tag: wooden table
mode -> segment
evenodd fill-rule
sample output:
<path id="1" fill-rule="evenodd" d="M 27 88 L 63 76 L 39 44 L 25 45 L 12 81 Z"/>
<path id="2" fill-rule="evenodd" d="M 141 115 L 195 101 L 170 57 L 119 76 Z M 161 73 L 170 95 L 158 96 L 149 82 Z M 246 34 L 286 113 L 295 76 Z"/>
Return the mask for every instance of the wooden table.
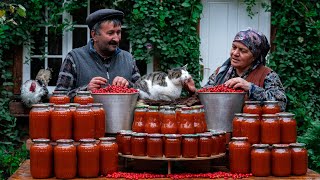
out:
<path id="1" fill-rule="evenodd" d="M 30 170 L 30 160 L 26 160 L 26 161 L 22 163 L 22 164 L 18 169 L 9 179 L 10 180 L 29 180 L 34 179 L 31 177 Z M 265 178 L 260 178 L 256 177 L 246 178 L 247 179 L 275 179 L 279 180 L 283 179 L 320 179 L 320 174 L 317 173 L 309 169 L 306 175 L 304 176 L 293 176 L 281 178 L 272 177 L 272 176 Z M 212 167 L 216 170 L 221 171 L 226 171 L 228 170 L 224 167 Z M 91 179 L 98 180 L 104 180 L 108 179 L 104 177 L 99 177 L 97 178 L 93 178 Z M 81 178 L 75 178 L 75 180 L 81 180 Z M 147 163 L 147 166 L 151 164 Z M 168 179 L 166 178 L 160 178 L 163 179 Z M 52 179 L 56 179 L 54 178 L 49 178 Z M 222 177 L 221 179 L 223 179 Z"/>

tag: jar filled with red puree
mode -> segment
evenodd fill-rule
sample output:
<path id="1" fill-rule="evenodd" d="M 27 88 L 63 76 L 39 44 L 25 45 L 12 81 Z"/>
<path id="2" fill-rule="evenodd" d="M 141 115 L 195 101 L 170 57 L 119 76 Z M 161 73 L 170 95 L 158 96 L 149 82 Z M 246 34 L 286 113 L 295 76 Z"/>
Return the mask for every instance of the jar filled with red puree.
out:
<path id="1" fill-rule="evenodd" d="M 99 147 L 100 171 L 100 175 L 106 176 L 108 174 L 119 171 L 118 170 L 118 146 L 116 142 L 115 143 L 116 138 L 114 137 L 103 137 L 99 138 L 100 141 L 98 145 Z"/>
<path id="2" fill-rule="evenodd" d="M 218 155 L 220 152 L 220 148 L 222 145 L 223 144 L 219 136 L 221 134 L 219 133 L 214 130 L 210 130 L 211 135 L 212 133 L 211 139 L 212 137 L 212 155 Z"/>
<path id="3" fill-rule="evenodd" d="M 77 104 L 85 105 L 90 103 L 94 103 L 94 99 L 91 95 L 91 92 L 89 91 L 79 91 L 74 98 L 74 103 L 79 103 Z"/>
<path id="4" fill-rule="evenodd" d="M 199 136 L 199 140 L 198 155 L 200 157 L 210 157 L 212 154 L 212 133 L 199 133 L 198 136 Z"/>
<path id="5" fill-rule="evenodd" d="M 232 128 L 233 126 L 232 130 L 233 128 L 232 135 L 234 137 L 240 137 L 242 136 L 241 131 L 241 125 L 243 121 L 244 117 L 243 119 L 243 114 L 241 113 L 235 113 L 232 123 Z"/>
<path id="6" fill-rule="evenodd" d="M 231 142 L 229 144 L 229 154 L 230 172 L 233 173 L 241 173 L 245 174 L 250 173 L 250 161 L 251 145 L 248 141 L 248 138 L 246 137 L 233 137 Z"/>
<path id="7" fill-rule="evenodd" d="M 268 144 L 276 144 L 280 143 L 280 123 L 277 115 L 273 114 L 264 114 L 262 115 L 261 126 L 261 143 Z"/>
<path id="8" fill-rule="evenodd" d="M 147 150 L 147 156 L 152 157 L 162 157 L 163 155 L 163 138 L 163 134 L 148 134 L 147 137 L 147 146 L 146 144 Z"/>
<path id="9" fill-rule="evenodd" d="M 134 118 L 132 126 L 132 131 L 137 132 L 144 133 L 144 129 L 146 118 L 146 114 L 147 108 L 146 110 L 145 106 L 139 105 L 140 106 L 136 106 L 134 112 Z"/>
<path id="10" fill-rule="evenodd" d="M 272 166 L 271 164 L 272 170 L 272 175 L 276 176 L 280 176 L 282 177 L 286 176 L 290 176 L 291 172 L 291 152 L 288 144 L 275 144 L 273 145 L 272 154 Z"/>
<path id="11" fill-rule="evenodd" d="M 133 156 L 146 156 L 146 133 L 132 133 L 131 142 L 131 152 Z"/>
<path id="12" fill-rule="evenodd" d="M 279 117 L 281 133 L 281 143 L 287 144 L 291 143 L 295 143 L 297 138 L 297 124 L 293 113 L 283 112 L 279 113 L 277 113 L 278 117 Z"/>
<path id="13" fill-rule="evenodd" d="M 78 173 L 79 177 L 86 178 L 90 178 L 97 177 L 99 174 L 99 148 L 96 144 L 96 140 L 95 139 L 91 139 L 87 138 L 89 139 L 80 139 L 80 145 L 77 146 L 77 151 L 78 169 Z"/>
<path id="14" fill-rule="evenodd" d="M 54 147 L 54 167 L 55 177 L 58 179 L 71 179 L 76 177 L 77 169 L 77 157 L 76 148 L 73 144 L 74 141 L 71 139 L 60 139 L 58 140 L 57 141 L 57 146 Z"/>
<path id="15" fill-rule="evenodd" d="M 33 145 L 31 145 L 30 150 L 30 168 L 31 176 L 36 179 L 41 178 L 48 178 L 52 176 L 53 166 L 53 149 L 51 145 L 49 144 L 51 140 L 47 139 L 41 138 L 39 139 L 33 139 Z"/>
<path id="16" fill-rule="evenodd" d="M 79 141 L 81 139 L 90 138 L 94 138 L 95 136 L 95 123 L 94 114 L 92 110 L 91 109 L 91 105 L 81 105 L 76 109 L 75 114 L 75 118 L 73 122 L 73 136 L 75 141 Z"/>
<path id="17" fill-rule="evenodd" d="M 69 109 L 69 105 L 65 104 L 64 105 L 60 104 L 56 104 L 58 105 L 54 105 L 54 109 L 51 113 L 51 118 L 50 122 L 51 129 L 50 127 L 51 140 L 54 141 L 58 140 L 59 139 L 71 139 L 72 137 L 72 127 L 73 129 L 72 122 L 72 113 Z"/>
<path id="18" fill-rule="evenodd" d="M 101 138 L 99 137 L 104 137 L 105 133 L 105 127 L 106 117 L 105 110 L 103 108 L 103 104 L 101 103 L 91 103 L 92 109 L 94 115 L 95 127 L 95 133 L 94 137 L 97 139 Z"/>
<path id="19" fill-rule="evenodd" d="M 293 175 L 299 176 L 304 175 L 307 173 L 308 165 L 308 153 L 304 143 L 292 143 L 290 144 L 291 152 L 291 171 Z"/>
<path id="20" fill-rule="evenodd" d="M 164 154 L 166 158 L 177 158 L 181 156 L 181 135 L 177 134 L 167 134 L 165 135 L 164 146 Z"/>
<path id="21" fill-rule="evenodd" d="M 193 117 L 194 125 L 194 129 L 195 133 L 202 133 L 206 131 L 204 123 L 200 110 L 200 106 L 194 106 L 190 107 L 192 108 L 191 112 Z"/>
<path id="22" fill-rule="evenodd" d="M 245 104 L 243 108 L 243 113 L 252 114 L 258 114 L 260 118 L 262 114 L 262 108 L 260 104 L 260 101 L 245 101 Z"/>
<path id="23" fill-rule="evenodd" d="M 248 142 L 251 144 L 256 144 L 260 143 L 260 122 L 259 115 L 257 114 L 243 114 L 243 117 L 244 119 L 241 125 L 241 130 L 242 136 L 247 137 L 248 137 Z"/>
<path id="24" fill-rule="evenodd" d="M 131 141 L 133 132 L 129 130 L 124 130 L 120 132 L 119 141 L 118 140 L 120 147 L 120 153 L 124 154 L 125 155 L 130 155 L 132 154 L 131 149 Z"/>
<path id="25" fill-rule="evenodd" d="M 179 128 L 180 122 L 180 116 L 182 109 L 182 107 L 188 107 L 185 105 L 176 105 L 175 110 L 176 117 L 176 121 Z"/>
<path id="26" fill-rule="evenodd" d="M 262 177 L 266 177 L 271 175 L 271 152 L 269 149 L 269 145 L 267 144 L 254 144 L 252 145 L 251 156 L 251 174 L 252 172 L 253 176 Z"/>
<path id="27" fill-rule="evenodd" d="M 219 145 L 219 153 L 225 153 L 226 151 L 226 141 L 227 143 L 226 132 L 224 131 L 219 130 L 215 132 L 220 136 L 218 136 L 220 140 Z"/>
<path id="28" fill-rule="evenodd" d="M 193 134 L 195 133 L 193 117 L 191 110 L 193 110 L 189 107 L 182 107 L 182 110 L 180 116 L 180 124 L 178 128 L 179 135 L 180 134 Z"/>
<path id="29" fill-rule="evenodd" d="M 50 136 L 50 112 L 48 106 L 49 105 L 41 104 L 33 104 L 29 114 L 29 135 L 31 139 L 43 138 L 47 138 L 47 140 Z"/>
<path id="30" fill-rule="evenodd" d="M 275 114 L 280 112 L 281 110 L 280 106 L 278 101 L 264 101 L 263 103 L 262 110 L 262 114 Z"/>
<path id="31" fill-rule="evenodd" d="M 166 106 L 164 111 L 163 112 L 162 120 L 161 131 L 162 134 L 176 134 L 178 131 L 178 127 L 176 122 L 176 118 L 175 111 L 174 107 Z"/>
<path id="32" fill-rule="evenodd" d="M 65 104 L 70 103 L 70 98 L 67 94 L 67 91 L 53 91 L 52 94 L 49 99 L 49 102 L 55 104 Z"/>
<path id="33" fill-rule="evenodd" d="M 155 133 L 160 133 L 161 131 L 161 124 L 159 119 L 160 119 L 159 115 L 158 106 L 150 106 L 149 105 L 148 110 L 146 113 L 146 120 L 144 132 L 145 130 L 145 132 L 150 134 Z"/>
<path id="34" fill-rule="evenodd" d="M 199 139 L 197 134 L 185 134 L 183 135 L 182 136 L 182 157 L 187 158 L 194 158 L 198 156 L 198 143 Z"/>

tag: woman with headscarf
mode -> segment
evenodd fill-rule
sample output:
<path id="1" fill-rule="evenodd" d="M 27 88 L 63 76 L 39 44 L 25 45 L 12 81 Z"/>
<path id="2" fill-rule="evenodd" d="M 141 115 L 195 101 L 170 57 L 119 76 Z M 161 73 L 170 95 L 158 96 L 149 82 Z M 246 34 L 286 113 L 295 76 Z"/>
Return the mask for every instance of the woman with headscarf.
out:
<path id="1" fill-rule="evenodd" d="M 247 92 L 248 99 L 259 101 L 279 101 L 282 111 L 285 111 L 287 100 L 283 86 L 277 73 L 265 66 L 266 60 L 266 56 L 270 48 L 268 41 L 265 35 L 249 28 L 248 29 L 238 32 L 233 41 L 230 53 L 230 58 L 228 58 L 209 78 L 209 80 L 204 87 L 215 86 L 221 84 L 223 84 L 231 88 L 241 88 Z M 186 82 L 187 89 L 194 91 L 193 82 Z"/>

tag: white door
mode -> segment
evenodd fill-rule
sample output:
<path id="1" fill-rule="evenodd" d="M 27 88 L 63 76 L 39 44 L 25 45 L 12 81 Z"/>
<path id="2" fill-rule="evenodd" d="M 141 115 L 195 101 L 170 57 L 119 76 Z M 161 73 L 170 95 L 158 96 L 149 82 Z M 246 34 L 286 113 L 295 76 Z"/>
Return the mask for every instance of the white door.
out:
<path id="1" fill-rule="evenodd" d="M 201 57 L 203 61 L 204 70 L 203 75 L 203 80 L 201 83 L 202 87 L 207 82 L 209 77 L 229 56 L 232 41 L 237 32 L 246 28 L 250 27 L 258 30 L 265 34 L 270 43 L 270 29 L 271 25 L 270 18 L 270 13 L 265 11 L 261 5 L 261 1 L 257 1 L 255 7 L 251 10 L 258 13 L 251 19 L 248 15 L 244 1 L 234 0 L 202 0 L 203 6 L 203 12 L 201 16 L 200 25 L 200 35 L 201 43 L 200 47 Z M 271 3 L 267 1 L 269 4 Z"/>

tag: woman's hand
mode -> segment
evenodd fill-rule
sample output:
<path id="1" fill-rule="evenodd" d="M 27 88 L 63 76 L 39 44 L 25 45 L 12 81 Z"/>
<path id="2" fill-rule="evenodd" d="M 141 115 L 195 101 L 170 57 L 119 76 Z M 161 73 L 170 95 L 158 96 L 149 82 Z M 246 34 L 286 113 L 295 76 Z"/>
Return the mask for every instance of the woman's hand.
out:
<path id="1" fill-rule="evenodd" d="M 112 84 L 113 85 L 124 87 L 128 87 L 129 83 L 125 78 L 118 76 L 116 76 L 113 81 Z"/>
<path id="2" fill-rule="evenodd" d="M 92 91 L 92 90 L 101 88 L 102 85 L 106 85 L 107 81 L 108 80 L 102 77 L 95 77 L 93 78 L 92 78 L 87 87 L 87 90 Z"/>
<path id="3" fill-rule="evenodd" d="M 251 83 L 239 77 L 235 78 L 233 78 L 225 82 L 224 85 L 226 85 L 228 87 L 235 89 L 240 88 L 246 91 L 250 91 L 249 90 Z"/>

